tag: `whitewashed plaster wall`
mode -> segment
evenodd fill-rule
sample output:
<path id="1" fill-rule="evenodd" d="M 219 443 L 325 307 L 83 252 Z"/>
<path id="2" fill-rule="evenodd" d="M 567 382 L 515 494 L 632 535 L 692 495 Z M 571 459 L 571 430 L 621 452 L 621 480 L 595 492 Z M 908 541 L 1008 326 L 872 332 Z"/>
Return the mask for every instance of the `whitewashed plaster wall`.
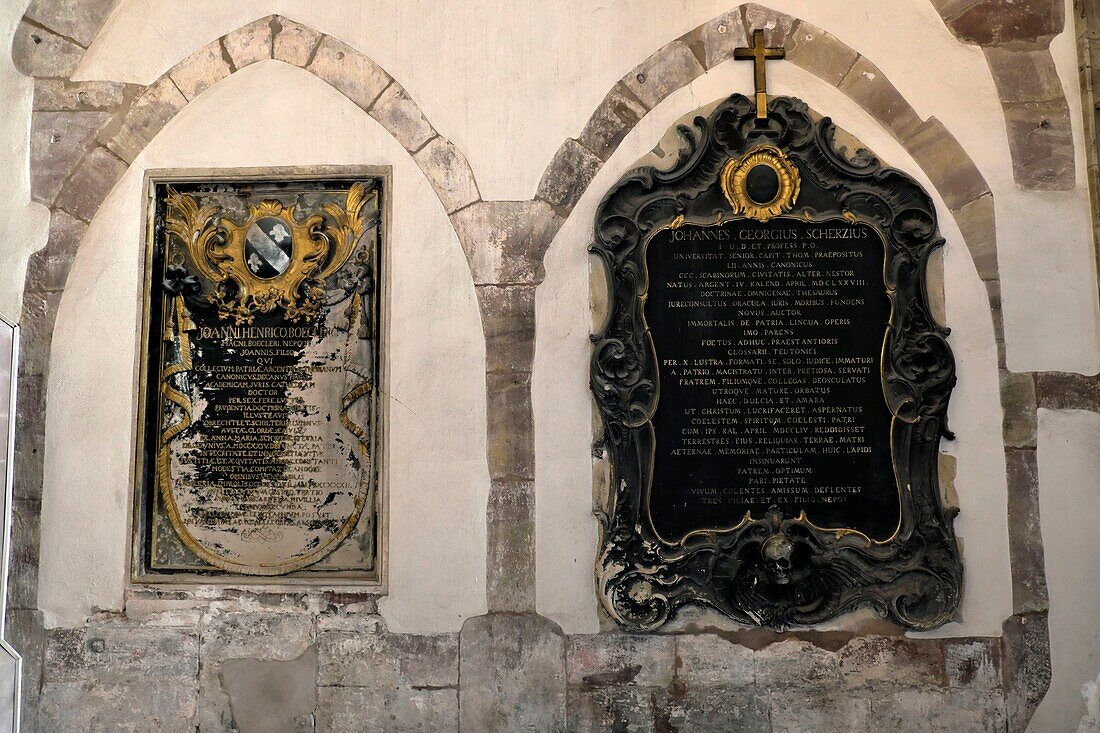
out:
<path id="1" fill-rule="evenodd" d="M 171 122 L 140 155 L 100 209 L 82 243 L 57 317 L 49 384 L 39 597 L 48 625 L 79 625 L 93 609 L 122 609 L 127 574 L 128 515 L 134 391 L 142 259 L 142 175 L 147 168 L 347 164 L 389 164 L 394 167 L 391 236 L 388 414 L 389 574 L 390 592 L 380 609 L 392 631 L 457 631 L 465 618 L 485 612 L 485 506 L 488 489 L 485 443 L 484 345 L 477 305 L 462 249 L 432 188 L 401 146 L 353 103 L 306 71 L 271 60 L 243 70 L 196 99 Z"/>
<path id="2" fill-rule="evenodd" d="M 1094 538 L 1100 511 L 1100 414 L 1076 410 L 1061 411 L 1040 409 L 1038 413 L 1038 436 L 1037 453 L 1040 487 L 1040 508 L 1044 526 L 1044 548 L 1050 604 L 1052 684 L 1032 721 L 1031 731 L 1075 731 L 1086 713 L 1087 683 L 1096 683 L 1100 669 L 1100 631 L 1096 625 L 1100 615 L 1100 567 L 1096 560 L 1095 540 L 1088 542 L 1082 538 Z M 1082 724 L 1081 733 L 1089 733 L 1096 729 Z M 1091 694 L 1095 706 L 1097 691 L 1093 687 Z"/>
<path id="3" fill-rule="evenodd" d="M 53 623 L 77 623 L 89 607 L 117 608 L 124 581 L 128 482 L 129 438 L 141 167 L 390 162 L 395 166 L 394 277 L 405 267 L 410 339 L 402 348 L 395 338 L 393 359 L 425 370 L 446 364 L 447 389 L 395 378 L 394 393 L 414 414 L 395 404 L 390 412 L 409 438 L 446 437 L 451 453 L 401 452 L 391 444 L 391 595 L 382 608 L 394 629 L 450 628 L 484 607 L 484 351 L 466 265 L 436 198 L 403 151 L 334 92 L 272 63 L 238 73 L 186 109 L 148 148 L 105 204 L 87 236 L 62 304 L 53 350 L 42 549 L 42 601 Z M 654 49 L 737 3 L 709 0 L 514 3 L 498 0 L 446 4 L 417 0 L 384 6 L 343 0 L 121 1 L 73 78 L 148 83 L 200 45 L 257 17 L 276 11 L 347 41 L 382 64 L 410 93 L 434 125 L 467 154 L 485 199 L 528 199 L 561 140 L 576 135 L 611 85 Z M 1013 181 L 1002 111 L 980 48 L 957 43 L 929 1 L 771 0 L 767 5 L 805 19 L 829 31 L 877 64 L 922 117 L 937 116 L 971 155 L 994 193 L 1010 369 L 1097 372 L 1100 344 L 1083 155 L 1078 160 L 1078 189 L 1070 192 L 1022 193 Z M 538 292 L 538 335 L 534 381 L 537 463 L 538 608 L 571 632 L 596 628 L 591 569 L 596 527 L 591 515 L 591 421 L 586 389 L 589 329 L 587 248 L 595 206 L 606 190 L 680 115 L 733 91 L 751 91 L 749 65 L 728 63 L 670 98 L 640 123 L 593 183 L 547 255 L 547 280 Z M 937 199 L 944 236 L 948 314 L 960 377 L 950 416 L 960 440 L 943 446 L 959 458 L 960 532 L 968 576 L 962 622 L 942 634 L 997 634 L 1010 608 L 996 363 L 985 297 L 953 221 Z M 0 310 L 17 315 L 25 255 L 46 239 L 43 211 L 27 202 L 26 144 L 31 86 L 3 58 L 0 79 L 12 100 L 0 112 Z M 769 72 L 773 92 L 798 94 L 932 190 L 910 156 L 847 98 L 791 65 L 773 64 Z M 1051 48 L 1074 115 L 1074 135 L 1082 139 L 1072 30 L 1056 38 Z M 97 507 L 80 539 L 72 537 L 72 507 Z M 466 492 L 461 513 L 442 511 L 433 492 Z M 88 368 L 94 338 L 116 344 L 119 352 Z M 423 330 L 430 326 L 450 348 L 446 359 L 433 359 Z M 108 410 L 110 426 L 91 430 L 89 395 Z M 0 23 L 9 35 L 26 2 L 14 2 L 1 9 Z M 1052 584 L 1052 605 L 1061 592 L 1069 605 L 1092 589 Z M 108 553 L 90 582 L 88 548 Z M 1043 505 L 1045 536 L 1064 531 Z M 1073 641 L 1051 620 L 1055 646 Z M 409 486 L 408 505 L 395 503 L 401 479 Z M 414 572 L 431 572 L 426 586 L 414 587 Z M 432 606 L 441 593 L 454 595 L 445 609 Z M 1048 551 L 1048 570 L 1065 556 Z M 428 305 L 451 297 L 445 311 Z M 1043 501 L 1052 489 L 1041 475 Z M 111 253 L 132 256 L 111 264 Z M 417 511 L 436 517 L 426 526 Z M 436 266 L 413 277 L 413 267 Z M 1078 467 L 1074 479 L 1089 485 Z"/>

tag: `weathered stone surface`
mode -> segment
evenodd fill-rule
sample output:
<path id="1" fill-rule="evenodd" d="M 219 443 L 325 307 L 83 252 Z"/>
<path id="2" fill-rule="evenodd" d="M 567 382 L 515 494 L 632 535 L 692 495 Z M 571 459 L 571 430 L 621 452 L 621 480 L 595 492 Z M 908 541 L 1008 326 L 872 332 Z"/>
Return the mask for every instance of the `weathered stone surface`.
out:
<path id="1" fill-rule="evenodd" d="M 533 479 L 533 432 L 531 428 L 530 374 L 525 372 L 489 372 L 487 376 L 488 408 L 488 460 L 490 477 L 495 480 L 513 481 Z"/>
<path id="2" fill-rule="evenodd" d="M 625 76 L 621 81 L 648 109 L 652 109 L 671 93 L 692 82 L 705 71 L 689 47 L 681 41 L 673 41 L 655 52 Z"/>
<path id="3" fill-rule="evenodd" d="M 1049 49 L 1021 49 L 998 47 L 988 47 L 983 49 L 1001 101 L 1010 103 L 1016 102 L 1056 100 L 1064 99 L 1064 94 L 1054 61 Z"/>
<path id="4" fill-rule="evenodd" d="M 1026 731 L 1028 723 L 1050 686 L 1051 676 L 1050 641 L 1046 612 L 1015 615 L 1006 620 L 1002 627 L 1002 650 L 1005 709 L 1009 732 Z"/>
<path id="5" fill-rule="evenodd" d="M 251 731 L 270 733 L 313 733 L 313 713 L 317 705 L 317 678 L 318 662 L 316 649 L 311 647 L 298 658 L 290 661 L 278 661 L 247 659 L 231 659 L 222 664 L 222 682 L 229 696 L 234 723 L 244 733 Z"/>
<path id="6" fill-rule="evenodd" d="M 630 131 L 645 114 L 647 110 L 633 95 L 622 82 L 618 82 L 611 90 L 593 113 L 578 138 L 578 142 L 601 159 L 606 161 Z"/>
<path id="7" fill-rule="evenodd" d="M 349 731 L 383 731 L 395 733 L 428 733 L 458 731 L 458 692 L 453 689 L 413 689 L 382 690 L 367 688 L 321 687 L 319 693 L 316 727 L 316 733 L 345 733 Z"/>
<path id="8" fill-rule="evenodd" d="M 323 686 L 367 687 L 385 691 L 397 689 L 434 688 L 458 686 L 458 638 L 456 634 L 421 635 L 393 634 L 387 632 L 379 617 L 357 615 L 344 617 L 319 617 L 317 644 L 319 659 L 319 684 Z"/>
<path id="9" fill-rule="evenodd" d="M 197 721 L 201 730 L 231 730 L 233 718 L 228 696 L 221 680 L 222 664 L 231 659 L 253 659 L 287 661 L 300 657 L 311 644 L 312 621 L 309 616 L 285 613 L 215 613 L 207 614 L 202 623 L 200 653 L 202 663 L 199 678 L 199 706 Z"/>
<path id="10" fill-rule="evenodd" d="M 567 730 L 571 733 L 606 733 L 610 731 L 629 731 L 633 733 L 647 733 L 655 730 L 653 699 L 660 693 L 653 689 L 633 686 L 617 687 L 586 687 L 570 688 L 568 692 L 567 716 Z"/>
<path id="11" fill-rule="evenodd" d="M 329 83 L 366 111 L 393 79 L 371 60 L 346 44 L 329 36 L 324 35 L 308 68 L 312 72 Z"/>
<path id="12" fill-rule="evenodd" d="M 575 206 L 602 165 L 602 160 L 592 152 L 573 139 L 567 139 L 559 148 L 540 181 L 537 194 L 539 198 L 560 209 L 570 210 Z"/>
<path id="13" fill-rule="evenodd" d="M 14 470 L 16 478 L 13 488 L 15 502 L 26 502 L 31 512 L 37 508 L 41 499 L 42 465 L 44 438 L 45 410 L 45 377 L 41 374 L 29 374 L 21 373 L 17 385 L 17 397 L 16 432 L 17 438 Z M 20 529 L 20 525 L 14 524 L 13 532 Z M 26 607 L 36 608 L 36 603 Z M 35 553 L 35 565 L 38 558 Z"/>
<path id="14" fill-rule="evenodd" d="M 1001 659 L 999 639 L 991 638 L 947 640 L 944 645 L 946 674 L 950 686 L 978 690 L 999 690 L 1002 683 Z"/>
<path id="15" fill-rule="evenodd" d="M 58 292 L 63 289 L 79 246 L 87 226 L 84 222 L 71 216 L 61 209 L 54 209 L 51 214 L 47 251 L 48 274 L 45 289 L 51 292 Z"/>
<path id="16" fill-rule="evenodd" d="M 944 270 L 943 251 L 942 247 L 932 252 L 927 259 L 927 266 L 925 270 L 925 286 L 928 298 L 930 312 L 936 323 L 943 325 L 947 323 L 946 298 L 944 283 Z"/>
<path id="17" fill-rule="evenodd" d="M 810 731 L 860 731 L 883 730 L 874 721 L 870 702 L 867 698 L 840 694 L 812 694 L 796 690 L 777 692 L 769 696 L 771 730 L 775 733 L 806 733 Z"/>
<path id="18" fill-rule="evenodd" d="M 73 216 L 85 222 L 90 222 L 102 201 L 125 172 L 128 165 L 103 147 L 95 147 L 85 156 L 76 169 L 57 198 L 56 205 Z"/>
<path id="19" fill-rule="evenodd" d="M 33 115 L 30 147 L 32 200 L 51 205 L 61 186 L 93 142 L 97 133 L 113 116 L 108 112 L 38 112 Z"/>
<path id="20" fill-rule="evenodd" d="M 535 611 L 535 599 L 534 486 L 532 481 L 512 480 L 494 480 L 490 487 L 487 509 L 486 587 L 488 610 L 495 612 L 526 613 Z"/>
<path id="21" fill-rule="evenodd" d="M 52 332 L 60 299 L 60 294 L 48 292 L 44 288 L 48 278 L 48 256 L 45 249 L 31 255 L 28 264 L 28 283 L 34 283 L 33 287 L 25 289 L 21 316 L 20 373 L 21 377 L 28 375 L 43 375 L 47 373 Z M 23 412 L 25 406 L 20 402 L 19 412 Z M 17 454 L 15 466 L 19 467 L 19 458 Z"/>
<path id="22" fill-rule="evenodd" d="M 57 77 L 68 78 L 79 62 L 84 52 L 84 48 L 61 36 L 22 20 L 14 33 L 11 52 L 14 64 L 19 71 L 29 76 L 40 77 Z"/>
<path id="23" fill-rule="evenodd" d="M 140 682 L 152 678 L 179 684 L 186 682 L 194 683 L 199 671 L 199 635 L 197 625 L 173 626 L 145 622 L 137 623 L 115 618 L 101 619 L 93 618 L 85 628 L 55 629 L 48 632 L 46 659 L 49 681 L 56 683 L 80 683 L 95 680 L 101 684 L 108 683 Z"/>
<path id="24" fill-rule="evenodd" d="M 214 41 L 202 47 L 180 62 L 169 71 L 169 75 L 179 90 L 189 102 L 215 83 L 229 76 L 232 72 L 228 63 L 223 56 L 220 41 Z"/>
<path id="25" fill-rule="evenodd" d="M 1009 547 L 1013 581 L 1013 605 L 1016 613 L 1022 613 L 1047 610 L 1048 598 L 1040 522 L 1040 511 L 1038 493 L 1038 476 L 1035 451 L 1031 449 L 1006 450 L 1008 494 Z"/>
<path id="26" fill-rule="evenodd" d="M 936 9 L 944 20 L 950 20 L 957 17 L 983 0 L 931 0 L 931 3 Z"/>
<path id="27" fill-rule="evenodd" d="M 417 104 L 400 85 L 395 82 L 389 85 L 381 94 L 370 110 L 370 115 L 379 122 L 410 152 L 416 152 L 435 135 L 435 131 L 426 119 Z"/>
<path id="28" fill-rule="evenodd" d="M 770 644 L 754 654 L 755 684 L 763 689 L 778 688 L 788 688 L 794 685 L 802 687 L 833 686 L 838 685 L 840 681 L 838 656 L 809 642 L 798 640 L 787 640 Z"/>
<path id="29" fill-rule="evenodd" d="M 525 285 L 510 286 L 478 285 L 476 289 L 486 341 L 486 371 L 491 372 L 517 372 L 530 371 L 533 362 L 535 330 L 535 290 L 533 286 Z"/>
<path id="30" fill-rule="evenodd" d="M 23 658 L 22 667 L 21 702 L 22 731 L 46 730 L 36 727 L 40 688 L 38 682 L 42 679 L 43 665 L 45 657 L 46 635 L 43 625 L 41 612 L 36 610 L 10 610 L 6 612 L 5 638 Z"/>
<path id="31" fill-rule="evenodd" d="M 120 128 L 110 141 L 100 140 L 116 155 L 128 163 L 132 161 L 148 143 L 187 102 L 172 80 L 167 76 L 162 76 L 134 101 L 123 120 Z"/>
<path id="32" fill-rule="evenodd" d="M 960 504 L 955 482 L 957 475 L 957 457 L 940 451 L 937 458 L 937 472 L 941 494 L 945 509 L 960 509 Z"/>
<path id="33" fill-rule="evenodd" d="M 112 82 L 97 81 L 72 82 L 62 79 L 36 79 L 34 85 L 34 111 L 112 111 L 123 103 L 126 85 Z"/>
<path id="34" fill-rule="evenodd" d="M 273 26 L 276 30 L 273 45 L 273 58 L 297 66 L 303 67 L 308 64 L 321 38 L 321 34 L 313 29 L 282 16 L 275 16 Z"/>
<path id="35" fill-rule="evenodd" d="M 12 502 L 12 524 L 10 542 L 10 565 L 8 571 L 8 583 L 7 608 L 12 609 L 33 610 L 37 608 L 41 505 L 39 501 L 17 500 Z"/>
<path id="36" fill-rule="evenodd" d="M 702 26 L 701 32 L 705 53 L 706 67 L 710 69 L 725 61 L 733 58 L 735 48 L 750 45 L 748 35 L 743 20 L 740 8 L 736 8 L 709 21 Z"/>
<path id="37" fill-rule="evenodd" d="M 655 731 L 690 731 L 694 733 L 769 733 L 773 730 L 770 720 L 771 715 L 766 698 L 758 689 L 749 690 L 744 688 L 708 687 L 704 688 L 689 688 L 682 697 L 675 692 L 663 698 L 657 696 L 654 702 Z"/>
<path id="38" fill-rule="evenodd" d="M 859 56 L 856 52 L 834 36 L 815 26 L 803 21 L 798 24 L 789 37 L 786 59 L 812 73 L 828 83 L 837 87 L 851 69 Z"/>
<path id="39" fill-rule="evenodd" d="M 678 680 L 690 688 L 696 686 L 713 686 L 736 687 L 753 685 L 755 678 L 754 654 L 749 648 L 736 644 L 716 635 L 702 634 L 698 635 L 685 635 L 677 637 L 677 654 L 681 664 L 677 673 Z"/>
<path id="40" fill-rule="evenodd" d="M 75 41 L 87 49 L 91 44 L 114 4 L 115 0 L 34 0 L 27 8 L 25 16 L 42 25 Z"/>
<path id="41" fill-rule="evenodd" d="M 615 633 L 569 636 L 567 643 L 567 671 L 569 684 L 593 688 L 624 685 L 665 687 L 673 682 L 676 671 L 677 637 L 669 635 L 642 635 Z M 694 654 L 699 645 L 695 644 L 689 650 L 694 662 L 715 662 L 710 665 L 696 663 L 690 673 L 680 672 L 694 678 L 696 674 L 715 676 L 712 671 L 729 659 L 720 655 Z M 724 647 L 733 646 L 720 639 L 708 635 L 700 637 L 706 643 L 717 643 Z M 747 668 L 751 677 L 751 651 Z M 684 636 L 679 639 L 686 641 L 694 637 Z"/>
<path id="42" fill-rule="evenodd" d="M 1004 105 L 1005 118 L 1012 158 L 1014 179 L 1023 190 L 1072 190 L 1076 185 L 1073 139 L 1067 102 L 1063 99 L 1058 101 L 1018 103 Z"/>
<path id="43" fill-rule="evenodd" d="M 945 662 L 942 648 L 937 640 L 912 640 L 898 637 L 865 636 L 854 638 L 838 652 L 840 675 L 845 685 L 852 688 L 867 687 L 898 686 L 934 687 L 946 685 Z"/>
<path id="44" fill-rule="evenodd" d="M 764 33 L 764 41 L 767 46 L 780 46 L 787 47 L 789 35 L 797 20 L 790 15 L 753 3 L 749 3 L 744 6 L 746 31 L 750 32 L 756 29 L 762 29 Z"/>
<path id="45" fill-rule="evenodd" d="M 966 10 L 947 25 L 964 42 L 987 46 L 1020 42 L 1035 44 L 1046 40 L 1061 32 L 1064 25 L 1064 4 L 1050 0 L 985 0 Z"/>
<path id="46" fill-rule="evenodd" d="M 954 211 L 955 219 L 963 235 L 964 240 L 980 278 L 987 281 L 999 279 L 999 270 L 997 252 L 995 205 L 992 194 L 986 194 Z"/>
<path id="47" fill-rule="evenodd" d="M 222 40 L 225 49 L 232 61 L 235 71 L 248 65 L 272 58 L 272 36 L 271 17 L 264 17 L 250 23 L 227 34 Z"/>
<path id="48" fill-rule="evenodd" d="M 1034 381 L 1030 374 L 1020 374 L 1001 369 L 1000 374 L 1001 399 L 1003 410 L 1003 433 L 1005 446 L 1021 448 L 1033 448 L 1036 444 L 1037 423 L 1036 418 L 1036 397 Z"/>
<path id="49" fill-rule="evenodd" d="M 1000 280 L 987 280 L 982 282 L 985 286 L 989 302 L 996 347 L 998 352 L 998 366 L 1002 369 L 1006 368 L 1006 355 L 1004 337 L 1004 323 L 1001 296 Z"/>
<path id="50" fill-rule="evenodd" d="M 194 683 L 185 684 L 162 680 L 137 678 L 117 684 L 107 684 L 100 680 L 71 683 L 46 682 L 41 692 L 37 711 L 38 731 L 135 731 L 165 733 L 195 733 L 196 698 Z"/>
<path id="51" fill-rule="evenodd" d="M 897 140 L 903 140 L 914 132 L 921 123 L 920 117 L 895 87 L 878 68 L 864 57 L 858 57 L 839 85 L 840 89 L 889 130 Z"/>
<path id="52" fill-rule="evenodd" d="M 462 686 L 459 694 L 461 726 L 463 730 L 493 732 L 530 731 L 553 733 L 566 730 L 566 686 L 564 637 L 557 626 L 545 618 L 531 614 L 492 614 L 468 619 L 461 630 L 460 667 Z"/>
<path id="53" fill-rule="evenodd" d="M 1082 409 L 1100 411 L 1100 379 L 1095 376 L 1086 376 L 1075 373 L 1049 372 L 1042 372 L 1035 375 L 1036 390 L 1038 405 L 1050 409 Z"/>
<path id="54" fill-rule="evenodd" d="M 940 193 L 948 207 L 953 211 L 989 192 L 988 185 L 970 157 L 946 128 L 934 116 L 923 123 L 903 141 L 903 145 L 914 157 Z"/>
<path id="55" fill-rule="evenodd" d="M 874 725 L 866 730 L 889 730 L 901 732 L 940 733 L 959 733 L 963 731 L 978 733 L 1002 733 L 1005 729 L 1004 704 L 1000 695 L 983 691 L 959 690 L 946 690 L 942 691 L 911 689 L 876 695 L 870 700 L 872 708 Z"/>
<path id="56" fill-rule="evenodd" d="M 542 257 L 563 221 L 546 202 L 538 201 L 482 201 L 456 212 L 451 218 L 467 256 L 475 284 L 536 284 L 542 281 L 544 274 Z"/>
<path id="57" fill-rule="evenodd" d="M 451 142 L 441 137 L 431 139 L 413 158 L 433 186 L 447 213 L 450 214 L 478 200 L 480 196 L 472 171 L 466 159 Z"/>

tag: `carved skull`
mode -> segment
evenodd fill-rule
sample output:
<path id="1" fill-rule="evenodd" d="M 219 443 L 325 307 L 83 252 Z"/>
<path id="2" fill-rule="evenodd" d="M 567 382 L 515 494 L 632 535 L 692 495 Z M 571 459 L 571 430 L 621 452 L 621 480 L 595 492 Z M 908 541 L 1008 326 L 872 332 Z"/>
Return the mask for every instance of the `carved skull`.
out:
<path id="1" fill-rule="evenodd" d="M 792 558 L 794 547 L 790 540 L 782 534 L 774 534 L 765 541 L 761 550 L 765 568 L 770 578 L 775 584 L 782 585 L 788 584 L 791 580 Z"/>

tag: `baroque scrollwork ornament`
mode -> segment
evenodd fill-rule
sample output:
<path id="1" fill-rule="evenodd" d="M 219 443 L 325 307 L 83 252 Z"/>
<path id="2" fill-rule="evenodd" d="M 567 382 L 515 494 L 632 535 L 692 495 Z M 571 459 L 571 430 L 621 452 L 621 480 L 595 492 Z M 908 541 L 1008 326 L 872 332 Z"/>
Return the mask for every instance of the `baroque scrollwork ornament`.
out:
<path id="1" fill-rule="evenodd" d="M 172 191 L 168 200 L 167 231 L 186 243 L 191 261 L 201 276 L 216 285 L 206 299 L 216 307 L 221 318 L 234 321 L 238 325 L 252 323 L 256 315 L 282 309 L 290 322 L 310 321 L 317 316 L 325 295 L 324 281 L 342 268 L 350 256 L 367 223 L 363 215 L 364 207 L 372 197 L 377 206 L 377 191 L 368 192 L 364 183 L 357 183 L 349 190 L 344 205 L 326 204 L 322 212 L 299 220 L 294 205 L 286 206 L 278 200 L 265 200 L 248 207 L 248 216 L 241 222 L 219 215 L 216 207 L 199 205 L 193 197 Z"/>
<path id="2" fill-rule="evenodd" d="M 931 629 L 952 619 L 959 603 L 963 568 L 952 523 L 957 510 L 943 507 L 938 478 L 939 438 L 951 436 L 946 424 L 948 401 L 957 377 L 945 329 L 931 315 L 925 282 L 928 257 L 941 245 L 932 198 L 909 175 L 883 166 L 865 149 L 851 156 L 834 144 L 834 126 L 828 118 L 815 121 L 803 101 L 787 97 L 771 98 L 762 119 L 753 100 L 734 94 L 691 127 L 681 126 L 681 155 L 669 169 L 642 168 L 629 173 L 607 195 L 596 212 L 594 253 L 603 263 L 609 280 L 608 320 L 593 340 L 589 385 L 603 422 L 602 446 L 611 468 L 609 495 L 598 513 L 602 531 L 596 565 L 598 591 L 605 610 L 619 625 L 632 630 L 656 630 L 689 605 L 711 608 L 741 623 L 781 629 L 818 623 L 866 606 L 908 629 Z M 859 531 L 815 526 L 805 512 L 784 512 L 774 506 L 757 514 L 748 513 L 734 526 L 698 528 L 677 538 L 664 538 L 654 527 L 648 502 L 657 451 L 652 421 L 661 397 L 658 358 L 644 312 L 651 275 L 647 268 L 646 247 L 656 232 L 694 222 L 751 219 L 762 223 L 779 216 L 808 221 L 852 221 L 881 233 L 885 248 L 884 287 L 891 315 L 882 341 L 880 398 L 890 424 L 890 453 L 901 517 L 892 536 L 874 539 Z M 766 166 L 755 192 L 748 176 Z"/>

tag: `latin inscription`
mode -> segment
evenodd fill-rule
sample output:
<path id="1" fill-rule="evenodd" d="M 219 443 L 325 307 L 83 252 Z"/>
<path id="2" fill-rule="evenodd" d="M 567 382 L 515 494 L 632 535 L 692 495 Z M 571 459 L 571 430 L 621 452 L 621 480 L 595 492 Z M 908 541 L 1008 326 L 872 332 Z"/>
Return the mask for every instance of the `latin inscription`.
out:
<path id="1" fill-rule="evenodd" d="M 883 280 L 884 243 L 875 228 L 838 219 L 819 223 L 783 218 L 764 223 L 742 219 L 711 227 L 688 224 L 658 232 L 648 245 L 649 290 L 644 312 L 655 346 L 661 391 L 653 422 L 656 444 L 649 508 L 656 531 L 672 541 L 695 529 L 733 527 L 748 513 L 758 518 L 774 505 L 791 517 L 805 511 L 809 520 L 821 527 L 857 529 L 876 539 L 887 539 L 897 526 L 900 508 L 890 449 L 890 419 L 881 388 L 881 350 L 891 311 Z"/>
<path id="2" fill-rule="evenodd" d="M 262 182 L 241 187 L 201 183 L 158 187 L 158 224 L 151 269 L 145 440 L 148 564 L 150 571 L 221 570 L 249 575 L 281 575 L 298 571 L 369 574 L 375 570 L 377 449 L 378 291 L 381 181 L 312 181 L 289 185 Z"/>

